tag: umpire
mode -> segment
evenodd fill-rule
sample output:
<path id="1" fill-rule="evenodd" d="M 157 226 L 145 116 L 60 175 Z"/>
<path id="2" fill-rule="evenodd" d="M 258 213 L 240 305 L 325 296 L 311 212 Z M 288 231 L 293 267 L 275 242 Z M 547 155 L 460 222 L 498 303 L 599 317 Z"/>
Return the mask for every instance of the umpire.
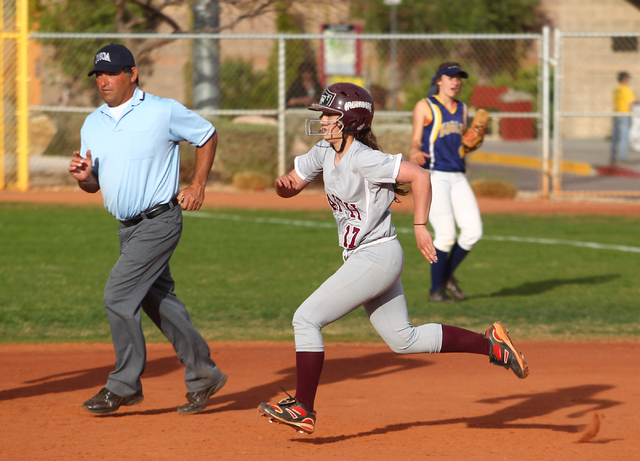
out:
<path id="1" fill-rule="evenodd" d="M 144 92 L 138 88 L 138 73 L 132 53 L 123 45 L 111 44 L 100 49 L 95 56 L 93 68 L 88 75 L 95 75 L 97 87 L 105 103 L 87 117 L 81 130 L 81 151 L 74 151 L 69 170 L 81 189 L 90 193 L 102 191 L 105 207 L 119 222 L 120 256 L 110 273 L 104 292 L 104 303 L 111 329 L 116 358 L 115 370 L 110 373 L 105 387 L 83 404 L 83 408 L 95 414 L 112 413 L 122 406 L 136 405 L 143 401 L 141 378 L 146 362 L 146 346 L 141 324 L 141 308 L 170 341 L 184 367 L 188 402 L 177 409 L 180 414 L 198 413 L 206 407 L 210 397 L 223 387 L 228 378 L 211 359 L 208 345 L 192 324 L 186 308 L 174 293 L 174 284 L 168 263 L 179 242 L 182 230 L 182 210 L 198 210 L 203 203 L 206 183 L 215 155 L 218 134 L 212 124 L 174 100 L 161 98 Z M 195 172 L 191 184 L 179 191 L 179 141 L 186 141 L 197 147 Z"/>

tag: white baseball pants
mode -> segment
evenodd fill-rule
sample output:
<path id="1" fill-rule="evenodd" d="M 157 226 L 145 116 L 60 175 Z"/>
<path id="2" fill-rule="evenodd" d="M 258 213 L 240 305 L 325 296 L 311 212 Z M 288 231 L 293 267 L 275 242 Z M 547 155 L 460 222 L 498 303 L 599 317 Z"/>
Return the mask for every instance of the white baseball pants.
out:
<path id="1" fill-rule="evenodd" d="M 479 208 L 474 194 L 464 173 L 456 172 L 444 172 L 435 170 L 431 172 L 432 192 L 432 201 L 429 220 L 435 232 L 434 245 L 437 249 L 449 253 L 456 240 L 456 223 L 459 228 L 458 245 L 466 251 L 470 251 L 481 238 L 483 230 Z"/>
<path id="2" fill-rule="evenodd" d="M 375 329 L 394 352 L 406 354 L 417 353 L 436 353 L 440 351 L 442 343 L 442 327 L 438 324 L 426 324 L 415 328 L 409 320 L 406 302 L 400 278 L 404 264 L 404 256 L 402 248 L 397 239 L 367 246 L 353 253 L 338 270 L 327 280 L 297 309 L 293 319 L 296 352 L 323 352 L 324 346 L 321 331 L 323 327 L 341 318 L 363 305 Z"/>

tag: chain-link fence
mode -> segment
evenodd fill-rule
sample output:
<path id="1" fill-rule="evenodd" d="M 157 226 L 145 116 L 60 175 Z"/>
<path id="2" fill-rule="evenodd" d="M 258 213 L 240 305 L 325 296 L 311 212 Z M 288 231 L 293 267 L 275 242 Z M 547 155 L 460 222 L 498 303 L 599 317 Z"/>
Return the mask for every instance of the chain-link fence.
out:
<path id="1" fill-rule="evenodd" d="M 619 74 L 625 72 L 640 79 L 640 67 L 638 39 L 640 32 L 563 32 L 557 29 L 554 33 L 554 61 L 556 66 L 554 75 L 553 156 L 552 182 L 554 196 L 601 196 L 640 197 L 640 112 L 618 112 L 614 107 L 612 94 L 617 85 Z M 633 122 L 630 135 L 625 137 L 629 141 L 627 155 L 620 158 L 617 152 L 612 159 L 612 127 L 615 119 L 631 117 Z M 596 177 L 588 181 L 576 181 L 563 166 L 568 162 L 583 162 L 592 166 L 592 175 Z M 636 97 L 640 97 L 640 93 L 636 90 Z M 630 86 L 635 87 L 632 79 Z"/>
<path id="2" fill-rule="evenodd" d="M 85 77 L 97 49 L 110 42 L 124 43 L 134 51 L 141 76 L 141 88 L 151 93 L 175 99 L 211 118 L 221 134 L 213 178 L 226 183 L 243 178 L 268 187 L 275 176 L 289 169 L 295 156 L 305 152 L 316 139 L 303 136 L 303 120 L 315 116 L 304 108 L 318 97 L 323 87 L 335 81 L 353 81 L 371 90 L 377 108 L 373 127 L 385 151 L 408 153 L 411 134 L 411 111 L 415 103 L 427 94 L 435 68 L 443 61 L 457 61 L 471 74 L 457 97 L 474 109 L 481 107 L 492 112 L 492 122 L 483 147 L 469 158 L 470 166 L 489 164 L 484 171 L 495 172 L 505 165 L 528 171 L 529 188 L 542 196 L 588 195 L 617 196 L 639 196 L 640 162 L 640 117 L 632 113 L 631 140 L 626 161 L 612 166 L 610 157 L 612 120 L 630 115 L 613 110 L 612 95 L 619 72 L 626 71 L 633 77 L 640 75 L 638 40 L 640 32 L 583 33 L 555 31 L 551 38 L 546 27 L 541 34 L 497 35 L 387 35 L 358 34 L 336 27 L 328 33 L 312 35 L 120 34 L 31 34 L 29 61 L 20 41 L 19 12 L 13 2 L 3 1 L 3 45 L 0 51 L 3 73 L 0 83 L 3 95 L 0 170 L 0 188 L 26 189 L 29 170 L 31 187 L 74 183 L 66 171 L 70 153 L 79 147 L 80 126 L 87 114 L 102 103 L 92 78 Z M 207 80 L 215 97 L 204 106 L 198 96 L 198 77 L 203 60 L 197 46 L 215 49 L 214 75 Z M 193 161 L 193 149 L 183 146 L 183 178 L 188 181 Z M 29 80 L 30 111 L 20 109 L 26 100 L 21 91 Z M 307 84 L 302 75 L 310 76 L 317 84 Z M 25 115 L 29 113 L 28 143 Z"/>
<path id="3" fill-rule="evenodd" d="M 428 94 L 431 78 L 440 62 L 456 61 L 470 74 L 457 98 L 469 104 L 471 117 L 476 108 L 485 108 L 493 114 L 487 140 L 516 146 L 520 143 L 533 143 L 538 153 L 542 152 L 543 116 L 543 34 L 485 35 L 389 35 L 355 34 L 338 31 L 332 34 L 303 35 L 131 34 L 59 34 L 37 33 L 31 35 L 31 47 L 35 62 L 31 91 L 32 130 L 39 130 L 38 148 L 32 163 L 32 172 L 48 170 L 56 157 L 68 157 L 79 145 L 80 127 L 86 115 L 101 103 L 93 79 L 86 76 L 95 53 L 100 47 L 111 42 L 123 43 L 135 53 L 141 89 L 160 96 L 174 98 L 211 119 L 218 128 L 220 139 L 213 177 L 229 183 L 241 174 L 267 177 L 269 181 L 291 167 L 293 157 L 304 152 L 318 139 L 304 137 L 304 118 L 317 116 L 305 109 L 311 101 L 317 101 L 323 87 L 336 81 L 350 81 L 366 87 L 372 93 L 376 108 L 374 129 L 385 151 L 408 153 L 411 134 L 411 112 L 416 102 Z M 217 74 L 214 83 L 220 97 L 204 109 L 194 98 L 194 71 L 201 63 L 194 59 L 194 44 L 198 39 L 218 48 Z M 183 152 L 186 176 L 192 154 L 186 146 Z M 306 84 L 309 76 L 318 84 Z M 40 185 L 33 174 L 31 184 Z M 481 151 L 476 160 L 482 161 Z"/>

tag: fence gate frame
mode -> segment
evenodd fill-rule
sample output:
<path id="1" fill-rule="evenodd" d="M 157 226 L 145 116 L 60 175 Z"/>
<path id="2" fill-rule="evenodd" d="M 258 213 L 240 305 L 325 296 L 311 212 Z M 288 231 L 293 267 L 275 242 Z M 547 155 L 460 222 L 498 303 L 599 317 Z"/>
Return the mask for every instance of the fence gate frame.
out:
<path id="1" fill-rule="evenodd" d="M 554 55 L 552 61 L 554 68 L 554 99 L 552 148 L 553 152 L 553 165 L 551 176 L 553 184 L 551 198 L 576 197 L 640 197 L 640 191 L 604 190 L 584 190 L 568 191 L 562 189 L 562 162 L 563 158 L 562 133 L 562 127 L 563 119 L 571 117 L 614 117 L 629 116 L 630 113 L 610 111 L 562 111 L 562 95 L 563 91 L 562 84 L 565 77 L 562 65 L 563 43 L 565 38 L 636 37 L 640 37 L 640 32 L 563 32 L 558 28 L 554 28 Z"/>

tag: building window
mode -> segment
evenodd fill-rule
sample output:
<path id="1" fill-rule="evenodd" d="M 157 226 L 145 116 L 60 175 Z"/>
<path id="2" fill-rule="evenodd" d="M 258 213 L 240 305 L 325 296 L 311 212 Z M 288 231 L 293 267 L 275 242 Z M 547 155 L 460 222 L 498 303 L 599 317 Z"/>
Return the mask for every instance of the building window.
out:
<path id="1" fill-rule="evenodd" d="M 638 37 L 612 37 L 612 48 L 614 52 L 638 52 Z"/>

